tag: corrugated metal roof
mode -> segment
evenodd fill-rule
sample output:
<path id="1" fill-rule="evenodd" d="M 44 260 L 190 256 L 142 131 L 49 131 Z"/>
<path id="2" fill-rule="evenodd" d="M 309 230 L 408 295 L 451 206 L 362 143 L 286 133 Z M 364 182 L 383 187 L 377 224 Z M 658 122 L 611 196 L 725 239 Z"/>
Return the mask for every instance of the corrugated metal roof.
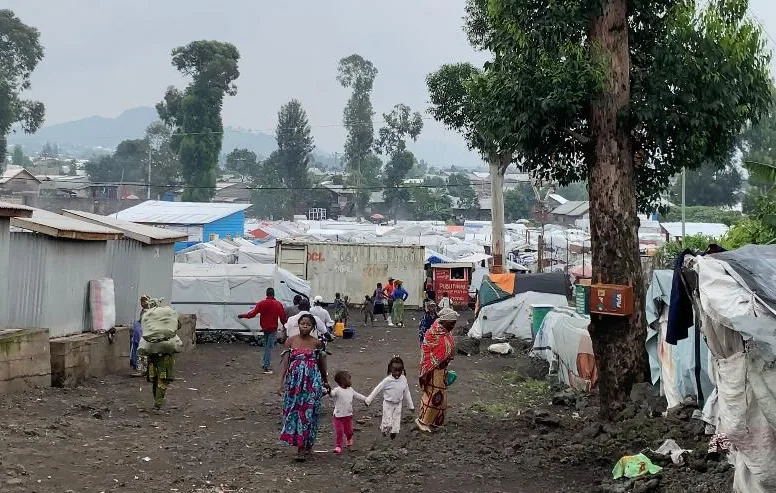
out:
<path id="1" fill-rule="evenodd" d="M 126 221 L 150 224 L 169 224 L 192 225 L 208 224 L 235 213 L 248 209 L 252 204 L 212 203 L 153 201 L 146 201 L 140 204 L 117 213 L 114 217 Z"/>
<path id="2" fill-rule="evenodd" d="M 122 220 L 109 216 L 102 216 L 95 214 L 81 211 L 67 210 L 63 210 L 65 216 L 85 221 L 90 223 L 108 227 L 120 231 L 127 237 L 146 244 L 165 244 L 174 243 L 177 241 L 187 241 L 188 235 L 179 231 L 154 227 Z"/>
<path id="3" fill-rule="evenodd" d="M 552 214 L 561 215 L 577 215 L 582 214 L 589 209 L 589 202 L 585 201 L 568 201 L 551 211 Z"/>
<path id="4" fill-rule="evenodd" d="M 554 200 L 560 204 L 564 204 L 568 202 L 568 199 L 565 198 L 558 194 L 549 194 L 548 197 Z"/>
<path id="5" fill-rule="evenodd" d="M 82 240 L 101 241 L 122 238 L 123 234 L 120 231 L 103 226 L 91 224 L 85 221 L 67 217 L 39 209 L 34 209 L 31 218 L 12 218 L 11 225 L 20 228 L 58 238 L 66 238 Z"/>
<path id="6" fill-rule="evenodd" d="M 33 175 L 27 171 L 24 167 L 9 165 L 5 170 L 0 177 L 0 184 L 4 184 L 6 183 L 20 174 L 26 173 L 34 180 L 39 182 L 39 180 Z"/>
<path id="7" fill-rule="evenodd" d="M 31 207 L 0 201 L 0 217 L 31 217 L 33 210 Z"/>
<path id="8" fill-rule="evenodd" d="M 726 234 L 729 228 L 725 224 L 717 223 L 699 223 L 685 222 L 685 233 L 689 236 L 699 234 L 707 235 L 718 238 Z M 660 224 L 668 233 L 673 238 L 682 238 L 682 222 L 665 222 Z"/>

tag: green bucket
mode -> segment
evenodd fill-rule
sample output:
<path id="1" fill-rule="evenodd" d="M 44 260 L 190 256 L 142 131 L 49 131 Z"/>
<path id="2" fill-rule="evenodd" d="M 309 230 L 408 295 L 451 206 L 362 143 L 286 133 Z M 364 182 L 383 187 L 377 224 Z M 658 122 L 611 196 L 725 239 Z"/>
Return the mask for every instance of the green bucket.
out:
<path id="1" fill-rule="evenodd" d="M 535 304 L 531 305 L 532 315 L 532 320 L 531 329 L 533 338 L 535 338 L 539 331 L 541 327 L 543 321 L 545 317 L 554 307 L 554 305 Z"/>

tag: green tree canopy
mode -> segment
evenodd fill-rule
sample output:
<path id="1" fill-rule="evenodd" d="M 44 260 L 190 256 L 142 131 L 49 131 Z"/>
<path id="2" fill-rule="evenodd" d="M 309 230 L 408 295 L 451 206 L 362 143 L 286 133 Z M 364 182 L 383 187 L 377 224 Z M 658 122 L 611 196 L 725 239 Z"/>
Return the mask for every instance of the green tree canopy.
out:
<path id="1" fill-rule="evenodd" d="M 181 163 L 172 148 L 172 130 L 160 120 L 150 124 L 147 128 L 145 137 L 148 149 L 148 156 L 151 162 L 151 198 L 160 198 L 164 193 L 172 188 L 180 185 L 182 177 Z"/>
<path id="2" fill-rule="evenodd" d="M 533 208 L 536 203 L 536 199 L 534 191 L 531 185 L 527 183 L 521 183 L 516 187 L 506 191 L 504 195 L 505 216 L 508 221 L 515 221 L 523 219 L 529 220 L 533 220 Z"/>
<path id="3" fill-rule="evenodd" d="M 423 120 L 419 112 L 412 113 L 410 106 L 398 103 L 391 112 L 383 115 L 386 125 L 379 130 L 379 137 L 375 143 L 375 149 L 389 158 L 384 170 L 383 179 L 385 187 L 384 198 L 394 212 L 399 203 L 408 201 L 410 197 L 409 191 L 403 187 L 405 179 L 415 164 L 415 156 L 405 148 L 407 139 L 416 141 L 423 127 Z"/>
<path id="4" fill-rule="evenodd" d="M 459 173 L 453 173 L 447 177 L 448 194 L 452 196 L 457 197 L 459 201 L 458 205 L 460 209 L 469 210 L 479 209 L 480 205 L 474 189 L 471 185 L 471 180 L 465 174 Z"/>
<path id="5" fill-rule="evenodd" d="M 692 206 L 732 206 L 740 202 L 739 193 L 742 181 L 741 174 L 736 165 L 729 162 L 725 166 L 720 168 L 709 163 L 703 165 L 696 169 L 686 171 L 685 204 Z M 682 180 L 681 174 L 676 177 L 676 181 L 671 189 L 671 199 L 674 203 L 681 204 L 682 192 Z"/>
<path id="6" fill-rule="evenodd" d="M 135 183 L 147 183 L 148 145 L 147 139 L 132 139 L 122 141 L 117 147 L 115 153 L 95 160 L 90 160 L 85 166 L 85 170 L 91 181 L 97 183 L 118 183 L 122 182 Z"/>
<path id="7" fill-rule="evenodd" d="M 185 185 L 183 197 L 184 201 L 209 201 L 215 194 L 218 161 L 223 137 L 223 127 L 221 112 L 223 100 L 226 95 L 232 96 L 236 94 L 235 80 L 239 77 L 238 63 L 240 54 L 232 44 L 215 41 L 196 41 L 172 50 L 172 64 L 182 74 L 191 78 L 191 82 L 183 92 L 173 87 L 168 88 L 163 101 L 156 105 L 160 118 L 173 129 L 172 148 L 179 157 L 182 167 L 182 174 Z"/>
<path id="8" fill-rule="evenodd" d="M 24 155 L 23 148 L 19 145 L 15 145 L 11 157 L 11 161 L 14 166 L 29 166 L 30 162 L 29 158 Z"/>
<path id="9" fill-rule="evenodd" d="M 593 275 L 611 283 L 633 285 L 635 304 L 632 317 L 592 317 L 590 331 L 600 373 L 599 384 L 603 417 L 609 416 L 609 403 L 625 399 L 633 384 L 649 377 L 648 359 L 642 343 L 646 336 L 642 274 L 638 246 L 637 209 L 653 210 L 670 179 L 684 167 L 694 168 L 706 162 L 718 165 L 727 161 L 746 122 L 760 118 L 770 105 L 770 59 L 760 27 L 747 16 L 747 0 L 712 0 L 699 10 L 695 3 L 658 0 L 605 0 L 598 2 L 575 0 L 469 0 L 467 30 L 473 45 L 489 51 L 494 59 L 464 84 L 469 93 L 479 94 L 475 121 L 482 135 L 496 136 L 499 147 L 518 150 L 520 167 L 539 179 L 565 184 L 585 180 L 589 182 Z"/>
<path id="10" fill-rule="evenodd" d="M 14 124 L 19 123 L 24 133 L 34 133 L 44 121 L 44 106 L 41 102 L 21 99 L 21 93 L 31 88 L 30 78 L 32 73 L 45 54 L 40 43 L 40 34 L 38 30 L 23 23 L 11 10 L 0 9 L 0 167 L 4 168 L 7 154 L 7 141 L 6 137 Z"/>
<path id="11" fill-rule="evenodd" d="M 258 168 L 259 161 L 256 153 L 244 148 L 239 149 L 234 149 L 226 156 L 225 167 L 226 170 L 239 176 L 245 181 L 259 175 Z"/>
<path id="12" fill-rule="evenodd" d="M 337 80 L 343 87 L 352 89 L 351 95 L 345 107 L 343 115 L 343 121 L 347 134 L 344 151 L 344 158 L 346 169 L 349 175 L 348 183 L 360 189 L 375 182 L 382 166 L 381 161 L 375 170 L 375 157 L 372 151 L 374 142 L 374 128 L 373 119 L 374 113 L 371 98 L 374 81 L 378 73 L 377 68 L 368 60 L 357 54 L 339 60 Z M 363 213 L 370 194 L 364 190 L 357 191 L 358 212 Z"/>

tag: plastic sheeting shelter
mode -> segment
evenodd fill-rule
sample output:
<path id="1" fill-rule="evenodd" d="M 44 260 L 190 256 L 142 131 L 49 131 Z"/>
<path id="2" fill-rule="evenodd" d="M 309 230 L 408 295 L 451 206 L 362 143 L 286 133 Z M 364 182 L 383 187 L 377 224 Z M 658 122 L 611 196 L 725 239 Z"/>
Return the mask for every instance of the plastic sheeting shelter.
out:
<path id="1" fill-rule="evenodd" d="M 673 275 L 672 270 L 655 270 L 653 274 L 646 294 L 646 320 L 649 327 L 646 344 L 649 357 L 653 384 L 660 384 L 661 392 L 666 397 L 669 408 L 677 406 L 688 396 L 693 396 L 702 404 L 710 395 L 714 387 L 709 374 L 709 350 L 700 333 L 693 326 L 688 330 L 689 338 L 681 340 L 676 346 L 666 343 L 666 337 L 668 322 L 668 310 L 670 303 Z"/>
<path id="2" fill-rule="evenodd" d="M 173 271 L 172 306 L 183 313 L 195 313 L 197 317 L 197 327 L 215 329 L 243 329 L 257 326 L 255 320 L 239 320 L 236 315 L 246 312 L 265 296 L 267 287 L 275 288 L 276 298 L 285 305 L 291 305 L 296 294 L 310 297 L 310 284 L 287 271 L 274 265 L 256 264 L 237 265 L 233 264 L 183 264 L 175 263 Z"/>
<path id="3" fill-rule="evenodd" d="M 557 371 L 558 379 L 565 384 L 573 388 L 585 391 L 589 391 L 597 385 L 598 375 L 590 334 L 587 329 L 590 322 L 589 316 L 578 315 L 573 308 L 565 307 L 557 307 L 545 316 L 540 329 L 536 336 L 532 350 L 531 356 L 543 359 L 549 362 L 551 370 Z"/>
<path id="4" fill-rule="evenodd" d="M 776 276 L 776 245 L 766 246 L 748 246 L 737 250 L 713 255 L 685 258 L 684 281 L 697 290 L 696 304 L 699 324 L 712 354 L 712 375 L 717 387 L 717 398 L 711 397 L 704 408 L 704 418 L 716 426 L 717 432 L 726 434 L 734 448 L 729 456 L 735 467 L 734 492 L 763 493 L 776 491 L 776 354 L 776 309 L 772 306 L 774 290 L 773 280 Z"/>
<path id="5" fill-rule="evenodd" d="M 483 279 L 479 289 L 477 304 L 478 310 L 489 305 L 503 301 L 519 294 L 531 291 L 566 296 L 568 292 L 567 279 L 563 273 L 554 272 L 552 273 L 526 274 L 490 274 Z"/>
<path id="6" fill-rule="evenodd" d="M 483 279 L 478 296 L 477 317 L 468 333 L 469 337 L 478 339 L 489 335 L 493 338 L 497 339 L 514 337 L 530 341 L 533 337 L 531 330 L 531 305 L 538 304 L 557 306 L 567 306 L 567 279 L 564 273 L 543 273 L 541 274 L 490 274 Z"/>

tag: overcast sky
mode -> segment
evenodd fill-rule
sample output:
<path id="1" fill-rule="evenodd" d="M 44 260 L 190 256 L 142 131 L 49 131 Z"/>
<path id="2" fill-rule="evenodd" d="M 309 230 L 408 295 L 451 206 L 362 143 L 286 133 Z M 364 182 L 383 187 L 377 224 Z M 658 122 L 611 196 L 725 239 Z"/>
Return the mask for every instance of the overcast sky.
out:
<path id="1" fill-rule="evenodd" d="M 46 56 L 33 75 L 33 89 L 28 95 L 46 103 L 47 125 L 94 115 L 114 116 L 131 107 L 151 106 L 161 99 L 167 85 L 184 83 L 170 64 L 170 49 L 201 38 L 233 42 L 241 53 L 238 96 L 226 99 L 223 116 L 226 125 L 273 132 L 279 106 L 293 97 L 300 99 L 307 110 L 319 148 L 339 152 L 343 143 L 342 110 L 349 93 L 335 81 L 338 59 L 357 52 L 372 61 L 379 71 L 372 100 L 378 116 L 400 102 L 421 111 L 428 107 L 425 76 L 446 62 L 483 60 L 469 45 L 461 29 L 464 0 L 302 0 L 288 1 L 264 0 L 71 0 L 4 0 L 2 8 L 10 8 L 26 23 L 40 29 Z M 774 0 L 750 0 L 751 10 L 776 41 L 776 6 Z M 459 137 L 427 119 L 423 137 L 452 144 L 460 142 Z"/>

